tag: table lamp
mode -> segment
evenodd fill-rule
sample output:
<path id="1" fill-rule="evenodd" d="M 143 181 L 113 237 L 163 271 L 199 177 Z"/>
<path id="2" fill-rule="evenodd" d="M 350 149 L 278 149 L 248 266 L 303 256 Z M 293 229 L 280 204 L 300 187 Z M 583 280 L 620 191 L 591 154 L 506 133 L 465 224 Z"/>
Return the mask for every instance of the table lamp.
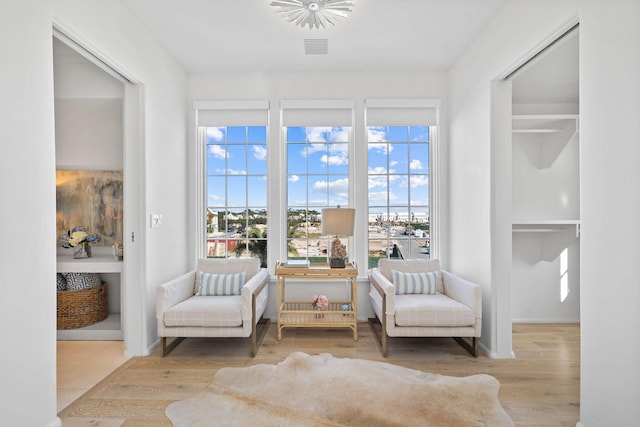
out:
<path id="1" fill-rule="evenodd" d="M 330 259 L 330 268 L 345 268 L 345 259 L 347 255 L 345 246 L 343 245 L 338 236 L 353 236 L 355 217 L 355 209 L 349 208 L 338 208 L 326 208 L 322 209 L 322 220 L 321 233 L 324 235 L 334 235 L 335 237 L 331 244 Z"/>

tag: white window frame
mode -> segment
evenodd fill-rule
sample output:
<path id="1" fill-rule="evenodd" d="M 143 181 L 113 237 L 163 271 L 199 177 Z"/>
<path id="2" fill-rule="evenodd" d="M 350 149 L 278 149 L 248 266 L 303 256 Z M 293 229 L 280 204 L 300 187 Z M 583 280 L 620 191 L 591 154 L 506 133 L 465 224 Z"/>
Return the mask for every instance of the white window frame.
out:
<path id="1" fill-rule="evenodd" d="M 265 100 L 204 100 L 202 101 L 194 101 L 193 106 L 195 113 L 195 174 L 194 181 L 196 207 L 195 212 L 195 251 L 196 259 L 206 258 L 206 210 L 208 206 L 206 191 L 207 187 L 206 183 L 207 177 L 205 149 L 206 143 L 205 127 L 226 126 L 267 126 L 267 151 L 269 151 L 269 101 Z M 268 161 L 266 175 L 268 181 L 270 177 Z M 269 227 L 268 221 L 269 216 L 267 213 L 267 227 Z M 267 205 L 270 200 L 267 194 Z M 269 246 L 270 237 L 267 241 Z"/>
<path id="2" fill-rule="evenodd" d="M 280 192 L 282 196 L 280 206 L 280 226 L 282 231 L 279 243 L 281 260 L 286 260 L 288 256 L 287 234 L 288 210 L 288 188 L 287 181 L 288 177 L 287 154 L 287 127 L 311 127 L 346 126 L 350 127 L 348 142 L 348 154 L 349 158 L 348 177 L 349 183 L 348 187 L 349 197 L 348 206 L 341 207 L 354 207 L 354 155 L 355 101 L 348 99 L 338 99 L 334 100 L 280 100 L 280 142 L 281 150 L 280 163 L 281 167 L 280 178 Z M 348 254 L 349 259 L 355 259 L 357 235 L 349 237 Z"/>
<path id="3" fill-rule="evenodd" d="M 430 234 L 430 258 L 440 258 L 441 252 L 440 180 L 439 147 L 440 142 L 439 133 L 439 125 L 441 100 L 436 99 L 366 99 L 365 104 L 364 132 L 365 138 L 364 144 L 367 153 L 366 170 L 366 176 L 369 177 L 368 168 L 369 163 L 368 158 L 368 127 L 378 125 L 391 126 L 395 125 L 406 126 L 434 126 L 430 131 L 429 154 L 429 212 Z M 367 263 L 369 256 L 369 237 L 368 230 L 364 238 L 365 246 L 365 252 Z M 365 211 L 368 224 L 369 200 L 367 186 L 367 195 L 364 202 Z"/>

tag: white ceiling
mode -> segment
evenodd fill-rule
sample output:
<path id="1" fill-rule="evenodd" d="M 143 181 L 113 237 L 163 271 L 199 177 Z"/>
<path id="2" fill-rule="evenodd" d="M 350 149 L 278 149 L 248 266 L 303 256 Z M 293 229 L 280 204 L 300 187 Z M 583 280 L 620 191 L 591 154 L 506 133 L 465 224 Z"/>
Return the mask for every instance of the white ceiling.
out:
<path id="1" fill-rule="evenodd" d="M 315 71 L 418 70 L 446 70 L 509 0 L 357 0 L 349 17 L 325 29 L 312 29 L 299 27 L 283 19 L 270 4 L 270 0 L 121 0 L 169 51 L 187 72 L 222 72 Z M 304 38 L 328 38 L 328 55 L 304 55 Z"/>

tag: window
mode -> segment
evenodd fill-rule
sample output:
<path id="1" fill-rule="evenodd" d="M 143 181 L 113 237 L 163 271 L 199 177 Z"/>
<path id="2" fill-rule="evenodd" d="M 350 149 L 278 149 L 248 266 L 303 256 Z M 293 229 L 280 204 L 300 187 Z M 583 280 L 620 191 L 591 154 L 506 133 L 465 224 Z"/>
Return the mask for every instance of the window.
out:
<path id="1" fill-rule="evenodd" d="M 263 267 L 267 267 L 267 235 L 268 231 L 267 214 L 267 125 L 251 125 L 251 123 L 266 123 L 266 109 L 239 108 L 230 115 L 227 104 L 208 103 L 206 109 L 198 114 L 198 124 L 229 122 L 228 126 L 199 126 L 199 133 L 202 143 L 204 174 L 205 178 L 202 192 L 204 200 L 203 230 L 204 256 L 211 258 L 232 258 L 248 256 L 259 258 Z M 243 121 L 248 122 L 242 126 L 237 123 Z M 259 110 L 256 121 L 255 114 Z"/>
<path id="2" fill-rule="evenodd" d="M 288 259 L 309 259 L 313 262 L 326 262 L 330 242 L 335 236 L 321 235 L 321 212 L 324 207 L 348 207 L 350 203 L 350 177 L 349 156 L 352 131 L 352 102 L 330 101 L 321 102 L 283 101 L 283 132 L 286 148 L 286 192 L 287 196 L 286 249 Z M 342 243 L 348 247 L 348 237 L 341 237 Z"/>
<path id="3" fill-rule="evenodd" d="M 287 244 L 288 259 L 308 258 L 315 262 L 325 262 L 327 257 L 328 241 L 332 236 L 320 236 L 322 207 L 349 206 L 349 158 L 348 151 L 350 127 L 287 127 L 286 131 L 287 151 Z"/>
<path id="4" fill-rule="evenodd" d="M 207 228 L 207 257 L 229 257 L 252 256 L 259 257 L 262 265 L 266 266 L 267 258 L 267 222 L 266 126 L 234 126 L 230 127 L 206 127 L 206 164 L 207 178 L 206 182 L 207 214 L 206 218 Z"/>
<path id="5" fill-rule="evenodd" d="M 368 252 L 369 268 L 377 267 L 379 258 L 390 258 L 411 259 L 430 258 L 432 238 L 432 221 L 430 197 L 432 193 L 431 170 L 432 146 L 436 133 L 436 127 L 428 124 L 434 122 L 435 112 L 432 108 L 416 107 L 410 109 L 409 113 L 403 108 L 376 108 L 374 102 L 367 105 L 368 189 Z M 397 124 L 403 121 L 409 124 Z M 381 126 L 385 121 L 390 123 Z"/>

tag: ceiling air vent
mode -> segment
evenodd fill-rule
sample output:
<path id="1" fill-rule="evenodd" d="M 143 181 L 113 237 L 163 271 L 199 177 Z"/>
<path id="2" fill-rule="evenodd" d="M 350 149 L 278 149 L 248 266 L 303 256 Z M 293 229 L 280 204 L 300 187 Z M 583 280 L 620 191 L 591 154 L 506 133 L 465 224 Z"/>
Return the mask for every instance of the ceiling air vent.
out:
<path id="1" fill-rule="evenodd" d="M 305 55 L 326 55 L 328 52 L 328 39 L 304 39 L 305 51 Z"/>

